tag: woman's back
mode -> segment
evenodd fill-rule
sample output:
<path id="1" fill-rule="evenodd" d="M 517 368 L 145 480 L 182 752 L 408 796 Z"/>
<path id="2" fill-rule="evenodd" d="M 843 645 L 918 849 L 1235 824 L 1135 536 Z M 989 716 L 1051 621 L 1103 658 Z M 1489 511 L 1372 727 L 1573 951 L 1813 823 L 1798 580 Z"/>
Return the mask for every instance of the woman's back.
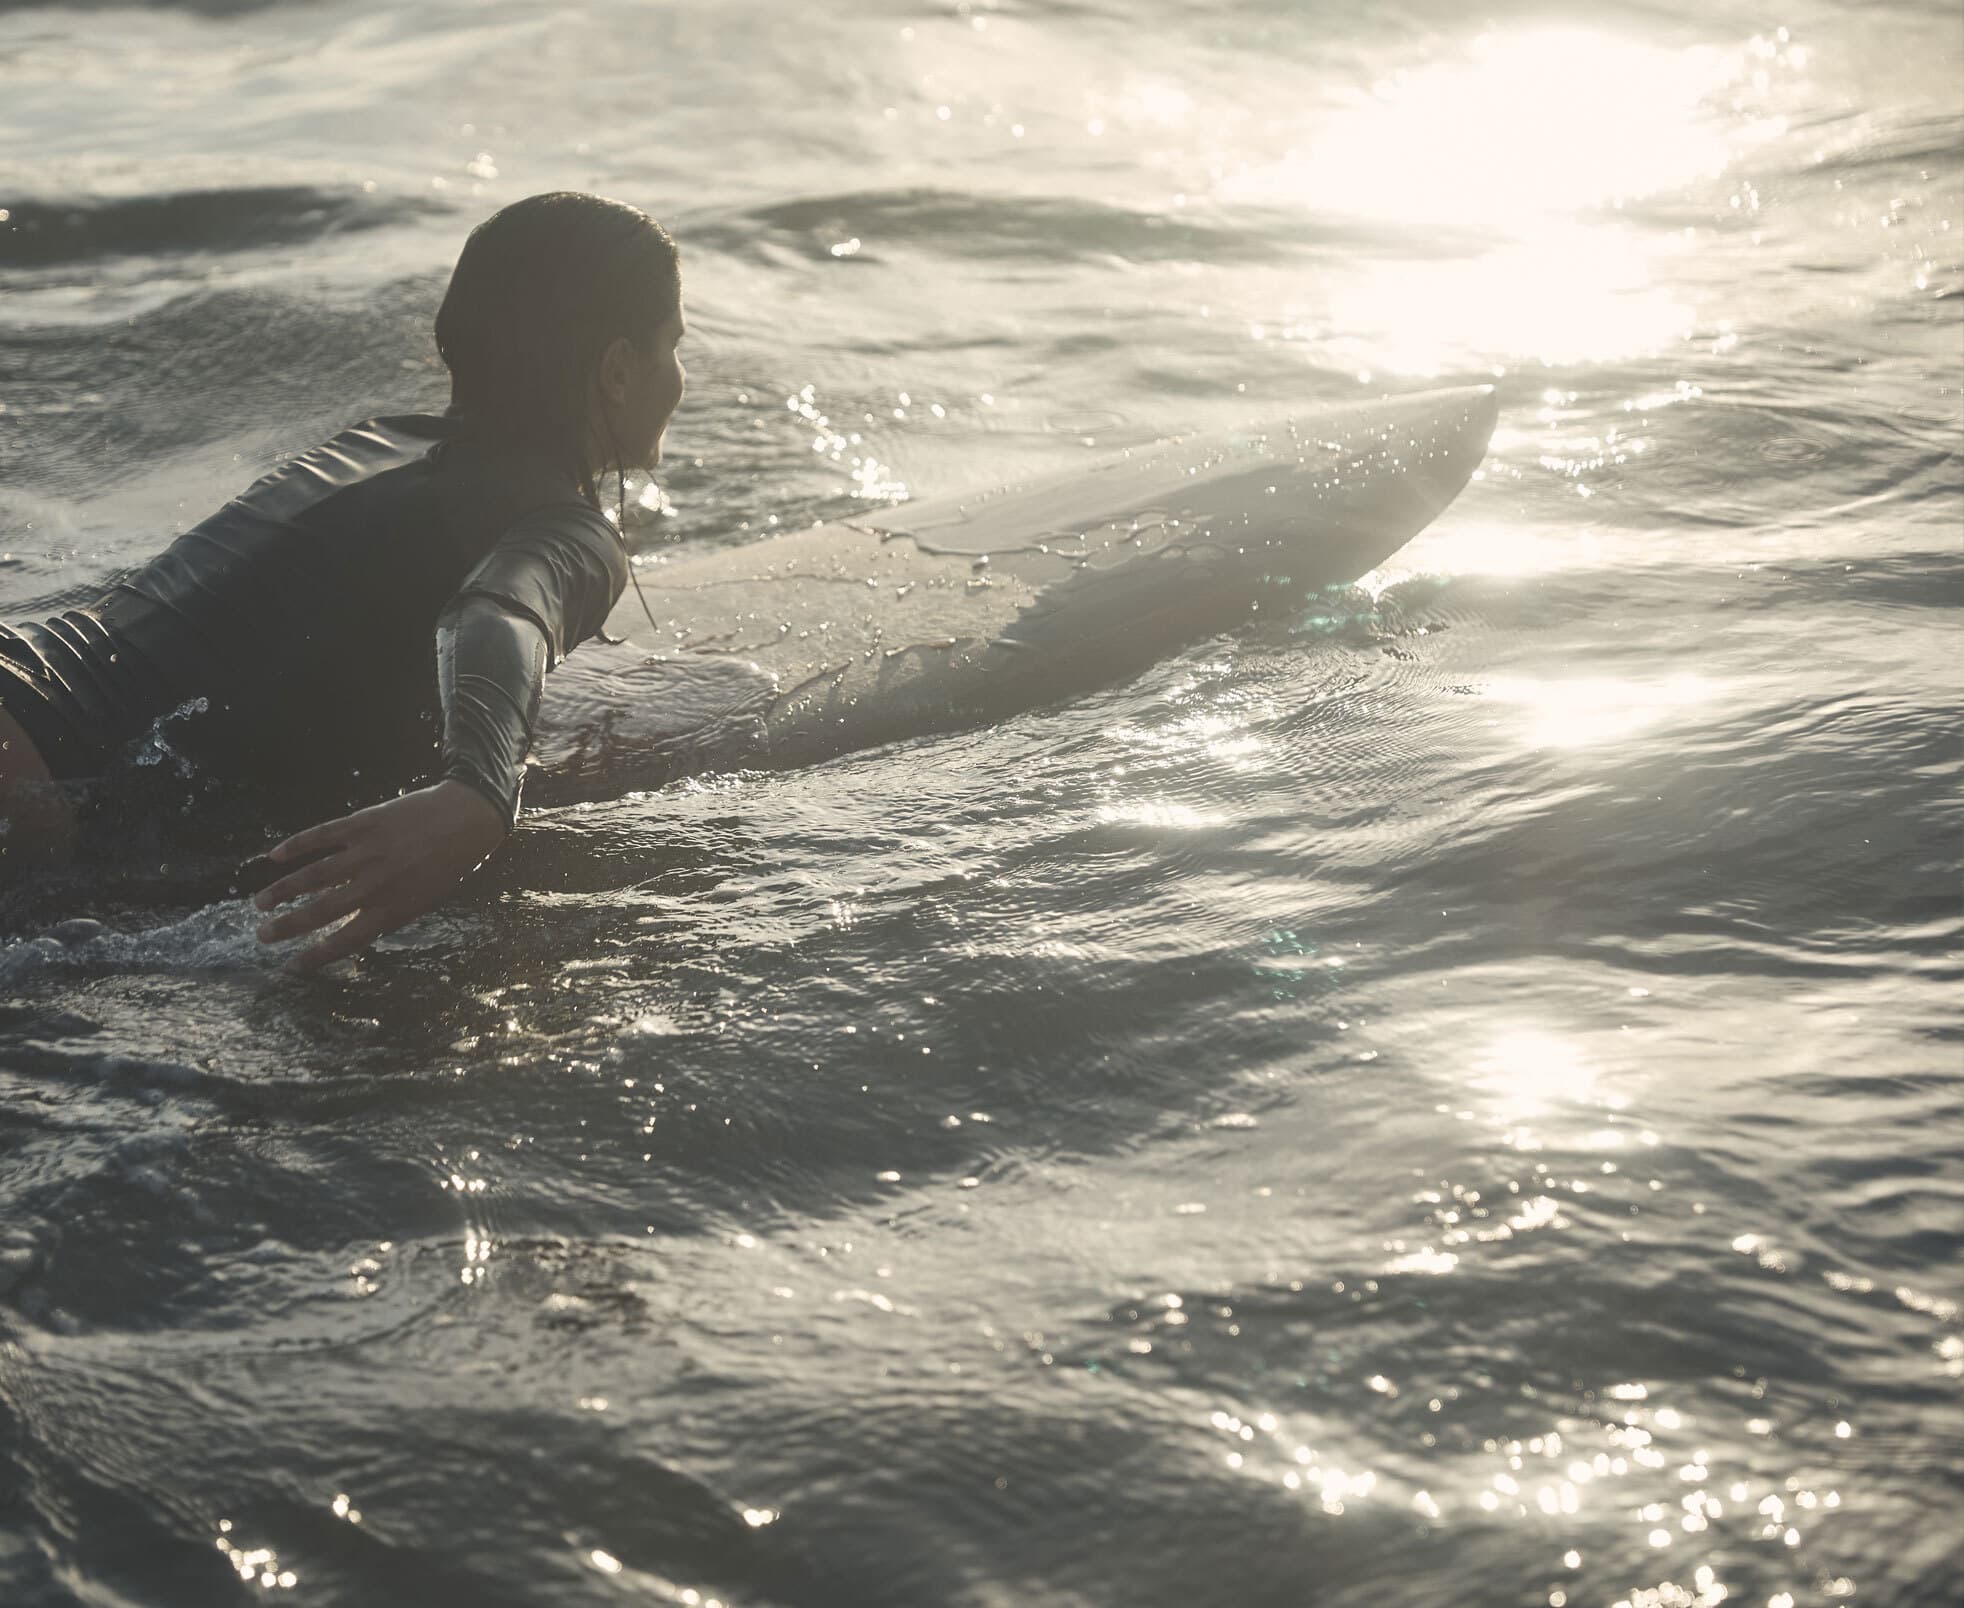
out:
<path id="1" fill-rule="evenodd" d="M 619 546 L 603 518 L 537 461 L 496 451 L 472 438 L 455 416 L 409 416 L 369 419 L 278 468 L 115 585 L 94 605 L 0 637 L 0 648 L 18 672 L 0 694 L 59 776 L 100 775 L 123 764 L 160 765 L 214 781 L 250 783 L 278 813 L 339 809 L 391 794 L 436 768 L 441 732 L 433 627 L 472 571 L 512 531 L 547 531 L 584 549 Z"/>

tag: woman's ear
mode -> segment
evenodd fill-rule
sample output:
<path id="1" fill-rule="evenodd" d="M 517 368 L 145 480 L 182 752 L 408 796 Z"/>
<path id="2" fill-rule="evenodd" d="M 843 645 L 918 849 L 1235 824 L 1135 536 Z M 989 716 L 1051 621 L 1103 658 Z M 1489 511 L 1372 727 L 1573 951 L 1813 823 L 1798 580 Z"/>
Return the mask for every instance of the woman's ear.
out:
<path id="1" fill-rule="evenodd" d="M 635 354 L 628 336 L 618 336 L 610 343 L 601 356 L 598 379 L 601 394 L 604 399 L 617 406 L 625 404 L 632 389 L 635 372 Z"/>

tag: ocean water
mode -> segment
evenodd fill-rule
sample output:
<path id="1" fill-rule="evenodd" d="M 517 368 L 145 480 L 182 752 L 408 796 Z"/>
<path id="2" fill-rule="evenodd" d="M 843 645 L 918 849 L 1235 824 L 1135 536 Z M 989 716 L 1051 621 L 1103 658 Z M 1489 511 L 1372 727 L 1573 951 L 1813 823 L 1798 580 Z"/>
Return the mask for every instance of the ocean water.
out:
<path id="1" fill-rule="evenodd" d="M 60 878 L 0 894 L 0 1604 L 100 1605 L 1487 1605 L 1947 1605 L 1964 1586 L 1964 1026 L 1959 1009 L 1958 609 L 1964 605 L 1964 28 L 1954 4 L 1520 4 L 1093 3 L 213 4 L 0 10 L 0 614 L 21 619 L 79 602 L 273 462 L 357 416 L 443 400 L 426 324 L 464 231 L 500 203 L 546 187 L 595 187 L 655 211 L 682 241 L 693 351 L 650 550 L 687 552 L 1345 396 L 1491 379 L 1505 407 L 1484 475 L 1384 570 L 1108 688 L 998 723 L 821 764 L 536 810 L 482 885 L 339 979 L 285 977 L 241 906 L 174 866 Z"/>

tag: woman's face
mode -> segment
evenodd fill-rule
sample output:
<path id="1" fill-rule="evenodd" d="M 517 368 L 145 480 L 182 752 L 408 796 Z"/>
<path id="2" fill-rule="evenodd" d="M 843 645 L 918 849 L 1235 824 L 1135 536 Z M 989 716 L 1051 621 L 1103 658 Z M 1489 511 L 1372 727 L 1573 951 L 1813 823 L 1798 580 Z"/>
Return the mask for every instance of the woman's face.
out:
<path id="1" fill-rule="evenodd" d="M 684 395 L 686 374 L 677 349 L 686 331 L 680 299 L 675 310 L 657 332 L 650 348 L 643 350 L 624 338 L 615 342 L 603 359 L 601 380 L 604 420 L 611 440 L 603 444 L 606 457 L 603 467 L 612 468 L 616 451 L 622 467 L 652 469 L 661 462 L 663 433 Z"/>

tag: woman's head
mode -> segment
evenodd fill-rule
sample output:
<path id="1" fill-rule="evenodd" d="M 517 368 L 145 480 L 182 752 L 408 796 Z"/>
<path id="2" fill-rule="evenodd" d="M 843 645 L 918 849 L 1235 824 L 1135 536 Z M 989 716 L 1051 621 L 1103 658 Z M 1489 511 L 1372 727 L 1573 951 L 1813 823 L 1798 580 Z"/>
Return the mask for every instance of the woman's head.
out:
<path id="1" fill-rule="evenodd" d="M 477 227 L 464 245 L 436 320 L 436 344 L 452 376 L 452 406 L 497 440 L 543 452 L 591 498 L 595 476 L 609 466 L 651 467 L 659 460 L 661 434 L 682 396 L 684 374 L 674 349 L 683 332 L 679 260 L 675 244 L 658 223 L 634 207 L 588 194 L 555 191 L 513 203 Z"/>

